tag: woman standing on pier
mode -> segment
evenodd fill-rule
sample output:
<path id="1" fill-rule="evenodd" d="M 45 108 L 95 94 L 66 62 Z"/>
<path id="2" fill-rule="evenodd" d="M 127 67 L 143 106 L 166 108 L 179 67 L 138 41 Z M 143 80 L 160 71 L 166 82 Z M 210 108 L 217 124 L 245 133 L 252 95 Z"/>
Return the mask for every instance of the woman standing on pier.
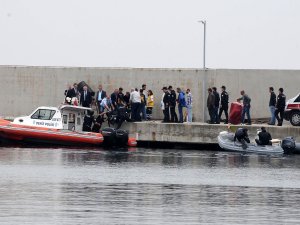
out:
<path id="1" fill-rule="evenodd" d="M 147 95 L 147 105 L 146 110 L 147 120 L 150 120 L 152 117 L 152 110 L 154 106 L 154 96 L 152 90 L 148 90 Z"/>

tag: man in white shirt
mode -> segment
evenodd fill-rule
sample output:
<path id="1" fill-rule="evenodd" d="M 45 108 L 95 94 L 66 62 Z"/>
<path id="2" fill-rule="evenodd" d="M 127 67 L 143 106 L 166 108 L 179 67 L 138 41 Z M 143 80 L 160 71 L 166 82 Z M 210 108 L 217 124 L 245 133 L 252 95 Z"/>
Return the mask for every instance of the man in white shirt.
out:
<path id="1" fill-rule="evenodd" d="M 99 113 L 101 113 L 105 110 L 104 109 L 101 105 L 102 100 L 106 97 L 106 92 L 102 89 L 102 85 L 101 84 L 98 86 L 98 90 L 96 96 L 96 105 L 97 103 Z"/>
<path id="2" fill-rule="evenodd" d="M 131 107 L 131 119 L 134 121 L 141 121 L 140 113 L 141 99 L 140 94 L 137 90 L 137 89 L 132 88 L 131 91 L 130 97 Z"/>
<path id="3" fill-rule="evenodd" d="M 187 88 L 186 93 L 187 99 L 186 103 L 187 109 L 187 122 L 192 122 L 192 107 L 193 97 L 189 88 L 188 90 Z"/>
<path id="4" fill-rule="evenodd" d="M 101 102 L 100 105 L 103 109 L 102 113 L 105 109 L 107 109 L 107 111 L 115 110 L 114 109 L 114 107 L 111 101 L 111 99 L 109 95 L 105 97 L 104 97 Z"/>

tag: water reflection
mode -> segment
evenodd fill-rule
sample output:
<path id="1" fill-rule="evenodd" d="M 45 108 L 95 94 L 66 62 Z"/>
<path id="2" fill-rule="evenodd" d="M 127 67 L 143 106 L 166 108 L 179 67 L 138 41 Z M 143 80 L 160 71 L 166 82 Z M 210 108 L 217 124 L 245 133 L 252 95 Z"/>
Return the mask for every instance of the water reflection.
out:
<path id="1" fill-rule="evenodd" d="M 100 149 L 52 149 L 6 148 L 2 147 L 0 151 L 0 221 L 4 224 L 210 224 L 298 224 L 300 220 L 298 209 L 300 205 L 300 189 L 299 156 L 277 156 L 228 153 L 224 152 L 142 149 L 115 151 L 108 151 Z"/>

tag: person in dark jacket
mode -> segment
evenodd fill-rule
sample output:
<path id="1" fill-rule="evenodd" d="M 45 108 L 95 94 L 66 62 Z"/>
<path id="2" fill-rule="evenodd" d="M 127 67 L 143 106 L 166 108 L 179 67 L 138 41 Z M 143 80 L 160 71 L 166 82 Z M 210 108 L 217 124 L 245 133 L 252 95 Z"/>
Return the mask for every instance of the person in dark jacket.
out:
<path id="1" fill-rule="evenodd" d="M 266 131 L 265 127 L 261 127 L 261 131 L 258 134 L 259 139 L 255 139 L 256 143 L 259 145 L 272 145 L 272 141 L 271 143 L 272 138 L 270 133 Z"/>
<path id="2" fill-rule="evenodd" d="M 171 118 L 170 122 L 176 122 L 177 124 L 178 120 L 178 117 L 175 110 L 176 106 L 176 93 L 173 89 L 172 86 L 169 86 L 168 89 L 170 96 L 170 106 L 169 104 L 170 110 Z"/>
<path id="3" fill-rule="evenodd" d="M 104 113 L 99 114 L 95 120 L 94 119 L 94 124 L 92 128 L 92 132 L 94 132 L 99 133 L 103 122 L 104 122 L 104 114 L 106 114 L 106 112 L 102 112 Z"/>
<path id="4" fill-rule="evenodd" d="M 248 121 L 247 125 L 251 125 L 250 109 L 251 105 L 250 106 L 251 99 L 245 92 L 243 89 L 240 93 L 242 96 L 242 97 L 237 99 L 237 101 L 239 101 L 243 100 L 243 104 L 242 117 L 242 124 L 244 124 L 245 120 L 245 113 L 247 116 Z"/>
<path id="5" fill-rule="evenodd" d="M 226 118 L 224 124 L 227 124 L 228 122 L 228 110 L 229 96 L 227 92 L 226 93 L 226 88 L 227 87 L 223 86 L 220 88 L 222 89 L 221 96 L 221 106 L 219 112 L 219 120 L 221 120 L 221 117 L 224 110 L 224 113 Z"/>
<path id="6" fill-rule="evenodd" d="M 89 92 L 87 87 L 86 84 L 83 88 L 83 91 L 81 92 L 80 99 L 80 104 L 84 107 L 90 107 L 92 102 L 92 97 L 91 92 Z"/>
<path id="7" fill-rule="evenodd" d="M 130 115 L 126 106 L 125 105 L 123 106 L 119 106 L 117 109 L 117 114 L 116 119 L 117 125 L 116 129 L 119 129 L 122 125 L 124 121 L 130 122 L 131 121 L 130 116 Z"/>
<path id="8" fill-rule="evenodd" d="M 213 93 L 215 97 L 215 101 L 214 114 L 214 120 L 216 124 L 219 124 L 220 122 L 218 114 L 219 112 L 220 100 L 220 96 L 218 92 L 217 93 L 217 88 L 215 87 L 212 88 L 213 92 Z"/>
<path id="9" fill-rule="evenodd" d="M 279 88 L 279 93 L 277 97 L 276 109 L 275 110 L 275 116 L 278 122 L 277 126 L 282 126 L 285 107 L 286 100 L 286 96 L 283 93 L 283 88 Z M 280 114 L 280 117 L 277 115 Z"/>
<path id="10" fill-rule="evenodd" d="M 120 86 L 119 91 L 117 97 L 117 105 L 119 106 L 120 105 L 124 105 L 125 104 L 124 99 L 123 88 L 121 87 Z"/>
<path id="11" fill-rule="evenodd" d="M 83 123 L 83 127 L 82 130 L 87 132 L 91 132 L 92 130 L 92 124 L 94 123 L 94 119 L 95 121 L 93 114 L 95 113 L 92 111 L 87 111 L 89 112 L 85 115 Z"/>
<path id="12" fill-rule="evenodd" d="M 114 107 L 116 108 L 117 106 L 117 101 L 118 93 L 118 89 L 115 89 L 113 93 L 111 95 L 111 101 Z"/>
<path id="13" fill-rule="evenodd" d="M 242 144 L 242 148 L 245 149 L 248 147 L 246 143 L 250 143 L 250 140 L 248 136 L 248 129 L 246 128 L 238 128 L 236 132 L 235 131 L 234 142 L 237 140 Z"/>
<path id="14" fill-rule="evenodd" d="M 67 90 L 65 90 L 65 103 L 70 104 L 71 104 L 71 99 L 75 97 L 76 97 L 76 93 L 74 89 L 71 85 L 69 85 Z"/>
<path id="15" fill-rule="evenodd" d="M 147 119 L 146 117 L 146 113 L 143 112 L 145 112 L 146 104 L 146 98 L 143 92 L 145 90 L 141 89 L 140 90 L 141 101 L 140 108 L 139 112 L 140 111 L 142 115 L 141 119 L 142 117 L 142 120 L 146 120 Z"/>
<path id="16" fill-rule="evenodd" d="M 170 94 L 167 88 L 168 87 L 163 87 L 163 89 L 162 89 L 164 93 L 162 101 L 163 105 L 163 109 L 164 117 L 163 122 L 170 122 L 169 108 L 170 106 Z"/>
<path id="17" fill-rule="evenodd" d="M 271 113 L 271 117 L 269 123 L 267 124 L 271 125 L 275 125 L 276 119 L 275 121 L 275 116 L 276 100 L 276 94 L 274 93 L 274 89 L 273 87 L 269 87 L 270 97 L 269 104 L 269 108 Z"/>
<path id="18" fill-rule="evenodd" d="M 210 121 L 207 123 L 213 124 L 215 122 L 214 117 L 214 113 L 215 101 L 215 97 L 213 93 L 212 94 L 212 89 L 210 88 L 208 88 L 207 106 L 209 113 L 210 117 Z"/>

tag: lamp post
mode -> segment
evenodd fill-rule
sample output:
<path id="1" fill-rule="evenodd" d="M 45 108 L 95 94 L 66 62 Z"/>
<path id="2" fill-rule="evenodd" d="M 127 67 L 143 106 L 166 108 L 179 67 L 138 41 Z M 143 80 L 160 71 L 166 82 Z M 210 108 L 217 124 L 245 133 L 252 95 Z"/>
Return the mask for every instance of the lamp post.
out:
<path id="1" fill-rule="evenodd" d="M 206 21 L 204 20 L 202 20 L 197 22 L 201 22 L 204 26 L 204 32 L 203 36 L 204 34 L 203 41 L 203 67 L 204 71 L 206 68 L 205 64 L 206 52 Z"/>
<path id="2" fill-rule="evenodd" d="M 205 105 L 206 99 L 206 81 L 207 83 L 206 74 L 205 72 L 206 70 L 205 60 L 206 56 L 206 22 L 205 20 L 201 20 L 197 22 L 199 22 L 203 24 L 204 26 L 203 49 L 203 69 L 204 71 L 202 85 L 202 118 L 203 122 L 207 121 L 206 120 L 206 109 Z"/>

